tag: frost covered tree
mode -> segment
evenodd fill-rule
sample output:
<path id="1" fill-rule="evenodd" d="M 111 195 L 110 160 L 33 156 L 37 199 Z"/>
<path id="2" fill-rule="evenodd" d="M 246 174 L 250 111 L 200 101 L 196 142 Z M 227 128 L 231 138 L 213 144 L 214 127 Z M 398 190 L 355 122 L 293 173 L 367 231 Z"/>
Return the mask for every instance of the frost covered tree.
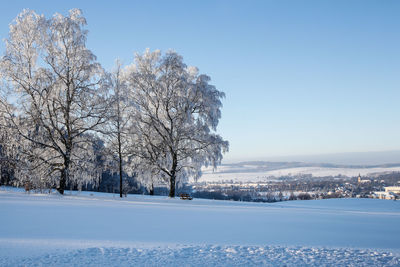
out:
<path id="1" fill-rule="evenodd" d="M 215 167 L 219 164 L 222 158 L 222 154 L 228 150 L 229 143 L 215 132 L 221 115 L 223 93 L 210 84 L 210 76 L 199 74 L 197 68 L 185 66 L 182 57 L 175 52 L 171 51 L 163 55 L 159 51 L 151 52 L 147 50 L 143 55 L 136 54 L 134 63 L 126 68 L 126 81 L 129 91 L 129 96 L 135 108 L 132 115 L 134 123 L 131 132 L 135 134 L 135 140 L 131 142 L 131 153 L 140 159 L 142 168 L 146 168 L 150 173 L 159 173 L 160 177 L 169 182 L 170 190 L 169 196 L 174 198 L 176 185 L 183 182 L 190 177 L 197 179 L 201 173 L 201 167 L 211 165 Z"/>
<path id="2" fill-rule="evenodd" d="M 29 176 L 50 177 L 61 194 L 63 194 L 67 182 L 83 183 L 94 180 L 99 174 L 94 165 L 95 157 L 92 147 L 90 135 L 101 127 L 106 121 L 107 103 L 105 89 L 108 80 L 104 78 L 104 72 L 93 53 L 86 46 L 86 40 L 87 32 L 84 28 L 86 21 L 79 9 L 72 9 L 67 16 L 55 14 L 50 20 L 29 10 L 25 10 L 17 16 L 15 20 L 10 26 L 9 38 L 5 40 L 6 44 L 6 51 L 0 62 L 0 71 L 3 79 L 12 93 L 12 100 L 13 108 L 7 108 L 6 119 L 20 138 L 20 146 L 26 160 L 31 166 Z"/>
<path id="3" fill-rule="evenodd" d="M 9 184 L 15 164 L 15 151 L 13 148 L 13 141 L 14 135 L 9 129 L 7 122 L 5 118 L 6 114 L 6 103 L 5 98 L 0 95 L 0 111 L 0 184 Z"/>
<path id="4" fill-rule="evenodd" d="M 117 171 L 119 176 L 119 186 L 120 196 L 122 199 L 123 193 L 123 177 L 124 171 L 123 164 L 127 161 L 128 154 L 127 150 L 128 144 L 128 137 L 130 133 L 131 116 L 130 115 L 131 106 L 127 97 L 126 87 L 124 82 L 121 63 L 117 60 L 115 68 L 111 75 L 111 97 L 110 108 L 107 132 L 108 145 L 108 149 L 111 153 L 110 168 L 112 172 Z M 112 162 L 116 163 L 116 167 Z"/>

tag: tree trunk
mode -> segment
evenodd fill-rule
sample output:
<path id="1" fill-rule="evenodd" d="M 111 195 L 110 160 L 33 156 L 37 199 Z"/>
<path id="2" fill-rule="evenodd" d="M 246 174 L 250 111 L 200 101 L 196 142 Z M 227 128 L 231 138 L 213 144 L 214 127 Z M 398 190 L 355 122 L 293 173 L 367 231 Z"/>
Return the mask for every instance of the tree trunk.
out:
<path id="1" fill-rule="evenodd" d="M 154 186 L 152 182 L 150 189 L 149 190 L 149 195 L 154 195 Z"/>
<path id="2" fill-rule="evenodd" d="M 123 179 L 122 175 L 123 177 L 122 169 L 122 160 L 121 151 L 120 149 L 119 162 L 119 170 L 120 186 L 120 198 L 122 198 L 123 190 L 123 180 L 122 177 Z"/>
<path id="3" fill-rule="evenodd" d="M 170 177 L 170 188 L 169 197 L 174 198 L 175 196 L 175 182 L 176 178 L 174 174 L 173 176 Z"/>
<path id="4" fill-rule="evenodd" d="M 57 187 L 57 191 L 61 194 L 64 194 L 65 187 L 66 185 L 68 169 L 66 168 L 64 168 L 61 172 L 60 183 L 58 189 Z"/>
<path id="5" fill-rule="evenodd" d="M 97 192 L 100 192 L 100 186 L 102 178 L 102 174 L 100 174 L 97 187 Z"/>
<path id="6" fill-rule="evenodd" d="M 64 192 L 66 185 L 67 181 L 69 181 L 69 173 L 70 157 L 71 153 L 70 152 L 70 148 L 69 150 L 67 146 L 67 154 L 64 158 L 64 167 L 61 171 L 60 184 L 58 189 L 57 187 L 57 189 L 60 194 L 64 194 Z"/>
<path id="7" fill-rule="evenodd" d="M 117 124 L 118 130 L 117 134 L 118 148 L 119 166 L 120 190 L 120 198 L 122 198 L 123 191 L 122 193 L 123 186 L 122 181 L 123 176 L 122 157 L 122 144 L 121 140 L 120 123 L 120 117 L 119 112 L 120 114 L 119 107 L 119 103 L 118 106 L 118 119 Z"/>
<path id="8" fill-rule="evenodd" d="M 176 174 L 177 164 L 178 166 L 177 157 L 175 153 L 173 156 L 173 161 L 172 168 L 170 172 L 171 173 L 170 180 L 170 190 L 169 197 L 173 198 L 174 196 L 175 198 L 175 194 L 176 178 Z"/>

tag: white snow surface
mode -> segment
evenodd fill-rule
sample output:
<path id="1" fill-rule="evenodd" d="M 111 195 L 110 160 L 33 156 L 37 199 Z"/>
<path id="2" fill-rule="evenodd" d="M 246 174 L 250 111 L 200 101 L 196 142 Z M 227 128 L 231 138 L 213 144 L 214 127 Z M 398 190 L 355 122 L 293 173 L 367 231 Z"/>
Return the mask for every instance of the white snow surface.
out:
<path id="1" fill-rule="evenodd" d="M 112 194 L 83 192 L 68 192 L 63 196 L 56 194 L 30 194 L 2 189 L 0 191 L 0 266 L 207 266 L 396 266 L 400 266 L 400 201 L 369 199 L 339 199 L 283 202 L 277 203 L 251 203 L 195 199 L 191 201 L 161 197 L 134 195 L 122 199 Z"/>
<path id="2" fill-rule="evenodd" d="M 303 167 L 285 168 L 274 170 L 256 170 L 257 166 L 249 165 L 244 165 L 239 168 L 236 166 L 232 167 L 230 166 L 220 166 L 215 170 L 212 168 L 204 168 L 201 177 L 200 182 L 220 182 L 224 181 L 245 182 L 260 182 L 272 180 L 284 176 L 293 176 L 310 174 L 314 177 L 319 177 L 336 176 L 340 175 L 350 177 L 354 177 L 359 175 L 364 176 L 373 175 L 383 173 L 398 172 L 400 171 L 400 167 L 392 167 L 350 168 L 317 167 Z"/>

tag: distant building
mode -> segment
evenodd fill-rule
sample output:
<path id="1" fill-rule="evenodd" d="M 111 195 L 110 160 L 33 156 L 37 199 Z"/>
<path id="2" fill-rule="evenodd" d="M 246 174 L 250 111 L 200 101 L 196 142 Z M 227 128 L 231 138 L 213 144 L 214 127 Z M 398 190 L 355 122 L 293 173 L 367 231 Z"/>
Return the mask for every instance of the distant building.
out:
<path id="1" fill-rule="evenodd" d="M 359 174 L 358 178 L 358 182 L 359 184 L 366 183 L 370 183 L 371 181 L 367 179 L 363 180 L 361 179 L 361 175 Z"/>
<path id="2" fill-rule="evenodd" d="M 374 192 L 373 197 L 374 195 L 374 198 L 384 199 L 393 200 L 399 198 L 400 190 L 400 186 L 390 186 L 388 187 L 384 187 L 385 191 L 382 191 Z"/>
<path id="3" fill-rule="evenodd" d="M 387 187 L 383 187 L 385 188 L 385 192 L 397 194 L 400 194 L 400 186 L 389 186 Z"/>
<path id="4" fill-rule="evenodd" d="M 390 200 L 394 200 L 396 197 L 393 195 L 387 192 L 382 191 L 378 191 L 373 193 L 373 198 L 384 199 Z"/>

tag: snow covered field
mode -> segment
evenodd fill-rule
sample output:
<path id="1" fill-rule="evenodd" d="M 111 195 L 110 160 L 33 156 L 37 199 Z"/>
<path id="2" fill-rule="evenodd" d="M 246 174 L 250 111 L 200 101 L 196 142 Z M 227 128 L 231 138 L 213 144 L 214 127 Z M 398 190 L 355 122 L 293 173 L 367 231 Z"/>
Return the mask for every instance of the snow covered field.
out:
<path id="1" fill-rule="evenodd" d="M 136 195 L 130 195 L 122 200 L 111 194 L 85 192 L 62 196 L 55 194 L 28 194 L 0 189 L 0 266 L 40 265 L 53 266 L 95 266 L 99 265 L 116 266 L 166 266 L 189 265 L 241 266 L 258 265 L 271 266 L 284 265 L 295 266 L 304 265 L 319 266 L 323 265 L 346 266 L 400 266 L 400 201 L 393 201 L 370 199 L 340 199 L 284 202 L 271 204 L 205 200 L 195 199 L 191 201 Z"/>
<path id="2" fill-rule="evenodd" d="M 355 177 L 359 175 L 363 176 L 391 172 L 400 172 L 400 167 L 389 167 L 385 168 L 381 167 L 369 168 L 339 168 L 317 167 L 307 167 L 285 168 L 274 170 L 257 170 L 255 166 L 244 166 L 240 168 L 228 166 L 220 166 L 214 172 L 211 167 L 204 169 L 200 181 L 203 182 L 217 182 L 233 180 L 235 182 L 261 182 L 266 181 L 283 176 L 291 176 L 311 174 L 314 177 L 322 177 L 343 175 L 349 177 Z"/>

